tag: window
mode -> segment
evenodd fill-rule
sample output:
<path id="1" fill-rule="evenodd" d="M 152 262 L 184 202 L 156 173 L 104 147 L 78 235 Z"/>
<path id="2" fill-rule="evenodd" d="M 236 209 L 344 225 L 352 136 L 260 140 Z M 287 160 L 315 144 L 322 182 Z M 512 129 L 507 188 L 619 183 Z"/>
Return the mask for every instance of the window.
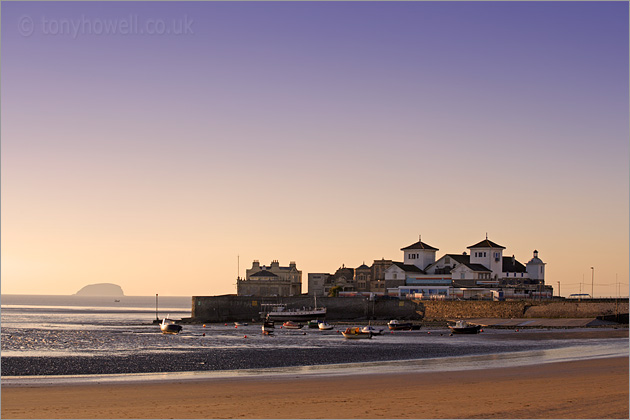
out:
<path id="1" fill-rule="evenodd" d="M 393 279 L 397 279 L 397 273 L 394 273 L 393 275 Z"/>
<path id="2" fill-rule="evenodd" d="M 449 265 L 450 263 L 450 258 L 446 257 L 444 261 L 444 264 Z"/>

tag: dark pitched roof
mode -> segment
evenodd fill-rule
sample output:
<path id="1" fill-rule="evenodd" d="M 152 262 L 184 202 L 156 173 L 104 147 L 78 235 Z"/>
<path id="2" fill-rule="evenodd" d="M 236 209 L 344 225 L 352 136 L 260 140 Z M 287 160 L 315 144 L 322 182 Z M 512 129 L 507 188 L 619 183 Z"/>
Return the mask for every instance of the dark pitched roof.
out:
<path id="1" fill-rule="evenodd" d="M 516 260 L 512 263 L 512 257 L 503 256 L 502 267 L 502 271 L 505 272 L 526 272 L 526 267 L 521 263 Z"/>
<path id="2" fill-rule="evenodd" d="M 262 270 L 262 271 L 256 273 L 250 276 L 251 277 L 277 277 L 277 275 L 273 273 L 266 270 Z"/>
<path id="3" fill-rule="evenodd" d="M 469 264 L 470 260 L 470 255 L 456 254 L 446 254 L 445 257 L 449 257 L 457 262 L 461 264 Z"/>
<path id="4" fill-rule="evenodd" d="M 369 269 L 371 268 L 367 266 L 368 265 L 363 264 L 362 265 L 356 268 L 356 270 Z"/>
<path id="5" fill-rule="evenodd" d="M 476 272 L 491 272 L 491 270 L 480 264 L 464 264 L 471 269 Z"/>
<path id="6" fill-rule="evenodd" d="M 474 245 L 466 247 L 469 249 L 474 248 L 491 248 L 506 249 L 506 248 L 491 241 L 486 238 L 486 239 Z"/>
<path id="7" fill-rule="evenodd" d="M 418 249 L 434 251 L 440 250 L 420 241 L 417 242 L 409 246 L 400 249 L 402 250 L 417 249 Z"/>
<path id="8" fill-rule="evenodd" d="M 424 270 L 421 269 L 414 265 L 405 264 L 401 262 L 393 262 L 393 265 L 395 265 L 402 269 L 403 271 L 408 272 L 413 272 L 417 273 L 426 274 Z"/>

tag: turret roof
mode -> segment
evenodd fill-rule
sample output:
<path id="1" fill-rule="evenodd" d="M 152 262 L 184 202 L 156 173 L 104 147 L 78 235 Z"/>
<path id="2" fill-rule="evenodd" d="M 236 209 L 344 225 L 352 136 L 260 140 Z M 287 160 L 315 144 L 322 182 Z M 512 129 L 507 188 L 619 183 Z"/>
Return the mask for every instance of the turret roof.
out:
<path id="1" fill-rule="evenodd" d="M 491 241 L 486 238 L 486 239 L 474 245 L 469 246 L 467 247 L 468 249 L 477 248 L 491 248 L 506 249 L 506 248 Z"/>
<path id="2" fill-rule="evenodd" d="M 417 242 L 409 246 L 402 248 L 401 249 L 401 250 L 418 249 L 434 251 L 440 250 L 420 241 Z"/>

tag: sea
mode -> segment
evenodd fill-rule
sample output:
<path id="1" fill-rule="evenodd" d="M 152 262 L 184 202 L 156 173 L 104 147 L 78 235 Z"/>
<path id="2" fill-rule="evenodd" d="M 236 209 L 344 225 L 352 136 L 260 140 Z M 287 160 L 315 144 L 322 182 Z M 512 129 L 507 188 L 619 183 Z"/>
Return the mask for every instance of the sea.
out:
<path id="1" fill-rule="evenodd" d="M 329 332 L 316 329 L 289 330 L 278 328 L 273 336 L 262 335 L 260 323 L 239 326 L 232 323 L 196 324 L 183 324 L 183 332 L 177 335 L 163 335 L 154 320 L 164 318 L 179 319 L 191 317 L 191 297 L 159 296 L 156 305 L 156 296 L 89 297 L 78 296 L 1 295 L 1 326 L 2 384 L 24 385 L 42 383 L 176 380 L 270 375 L 337 375 L 383 372 L 457 370 L 526 365 L 628 355 L 628 338 L 590 339 L 539 339 L 558 331 L 543 329 L 530 330 L 520 338 L 517 331 L 506 329 L 488 329 L 479 335 L 450 335 L 448 329 L 424 327 L 418 331 L 398 331 L 391 334 L 384 325 L 384 334 L 369 340 L 345 340 L 339 332 L 349 326 L 360 326 L 366 323 L 339 325 Z"/>

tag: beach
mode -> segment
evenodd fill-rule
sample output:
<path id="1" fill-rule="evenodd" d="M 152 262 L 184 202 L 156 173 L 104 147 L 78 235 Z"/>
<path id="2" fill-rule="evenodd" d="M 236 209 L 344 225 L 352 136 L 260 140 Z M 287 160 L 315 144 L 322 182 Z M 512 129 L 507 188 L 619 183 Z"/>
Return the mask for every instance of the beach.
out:
<path id="1" fill-rule="evenodd" d="M 175 382 L 13 387 L 2 387 L 2 418 L 628 418 L 628 357 L 617 357 L 545 364 L 531 366 L 459 371 L 312 377 L 299 375 L 284 377 L 238 378 Z"/>

